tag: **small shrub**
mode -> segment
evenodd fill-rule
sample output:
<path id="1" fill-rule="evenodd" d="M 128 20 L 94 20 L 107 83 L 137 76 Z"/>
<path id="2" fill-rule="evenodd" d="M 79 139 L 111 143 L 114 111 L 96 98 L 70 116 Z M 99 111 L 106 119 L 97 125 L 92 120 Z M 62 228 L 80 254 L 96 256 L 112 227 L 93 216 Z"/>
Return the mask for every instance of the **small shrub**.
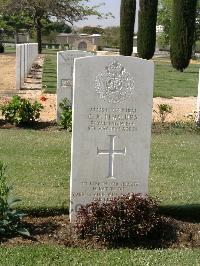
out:
<path id="1" fill-rule="evenodd" d="M 15 203 L 20 201 L 19 199 L 15 199 L 10 196 L 11 188 L 6 184 L 5 169 L 2 162 L 0 162 L 0 235 L 6 235 L 10 234 L 17 233 L 28 236 L 30 235 L 27 229 L 26 229 L 22 226 L 21 221 L 25 214 L 21 212 L 14 209 L 13 208 L 13 207 Z"/>
<path id="2" fill-rule="evenodd" d="M 60 115 L 60 119 L 59 126 L 64 129 L 66 129 L 71 132 L 72 130 L 72 109 L 71 104 L 67 98 L 64 98 L 62 102 L 60 102 L 59 107 L 60 107 L 62 111 Z"/>
<path id="3" fill-rule="evenodd" d="M 90 204 L 81 207 L 78 212 L 75 224 L 75 230 L 79 237 L 84 239 L 94 237 L 100 240 L 111 242 L 117 241 L 141 239 L 149 234 L 159 224 L 160 218 L 157 213 L 158 211 L 158 204 L 151 198 L 145 198 L 138 194 L 131 194 L 123 196 L 114 199 L 107 203 L 93 202 Z"/>
<path id="4" fill-rule="evenodd" d="M 35 122 L 40 116 L 40 112 L 43 108 L 42 104 L 41 104 L 36 101 L 32 104 L 29 100 L 21 98 L 20 96 L 13 96 L 10 102 L 9 102 L 5 104 L 0 107 L 3 116 L 5 116 L 5 120 L 10 123 L 16 125 L 29 125 Z"/>
<path id="5" fill-rule="evenodd" d="M 154 110 L 159 116 L 161 123 L 164 123 L 168 114 L 172 113 L 172 106 L 168 104 L 159 104 L 158 107 L 158 112 Z"/>

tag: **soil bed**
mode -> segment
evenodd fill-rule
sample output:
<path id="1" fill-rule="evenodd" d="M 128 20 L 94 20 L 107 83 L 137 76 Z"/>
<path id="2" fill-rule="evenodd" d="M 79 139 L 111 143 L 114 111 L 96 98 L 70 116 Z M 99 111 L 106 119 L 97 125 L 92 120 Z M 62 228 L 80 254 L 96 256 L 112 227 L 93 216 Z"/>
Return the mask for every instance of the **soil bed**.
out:
<path id="1" fill-rule="evenodd" d="M 15 67 L 15 54 L 1 54 L 0 57 L 0 92 L 3 91 L 10 90 L 14 90 L 16 86 L 15 82 L 16 78 Z"/>
<path id="2" fill-rule="evenodd" d="M 69 222 L 69 218 L 68 215 L 62 214 L 59 215 L 55 213 L 55 215 L 48 216 L 44 215 L 45 216 L 34 216 L 30 215 L 23 219 L 26 228 L 30 231 L 31 237 L 27 237 L 15 236 L 11 238 L 0 238 L 0 245 L 3 246 L 30 245 L 41 244 L 60 245 L 68 247 L 101 248 L 107 248 L 112 247 L 102 243 L 98 242 L 95 240 L 79 240 L 74 237 L 73 229 Z M 200 224 L 198 223 L 185 222 L 165 217 L 165 218 L 172 229 L 168 228 L 164 231 L 165 236 L 162 242 L 155 239 L 145 240 L 141 242 L 139 248 L 182 248 L 184 247 L 189 248 L 200 247 Z M 131 242 L 125 243 L 119 245 L 115 243 L 115 247 L 122 247 L 137 248 L 136 243 Z"/>
<path id="3" fill-rule="evenodd" d="M 178 97 L 170 99 L 162 98 L 154 98 L 153 101 L 153 121 L 156 122 L 160 121 L 160 119 L 158 111 L 158 105 L 161 104 L 168 104 L 172 106 L 172 113 L 167 115 L 166 120 L 166 122 L 186 121 L 190 121 L 195 119 L 195 115 L 194 111 L 196 110 L 196 98 L 194 97 L 187 97 L 185 98 Z M 44 108 L 41 112 L 40 118 L 39 121 L 48 122 L 56 121 L 56 95 L 50 94 L 44 94 L 43 95 L 41 91 L 27 91 L 23 92 L 20 92 L 19 95 L 24 98 L 31 100 L 31 102 L 37 101 L 41 103 L 44 107 Z M 12 98 L 10 97 L 1 97 L 0 100 L 0 104 L 3 104 L 7 102 Z M 45 101 L 41 101 L 41 96 L 45 96 L 46 100 Z"/>

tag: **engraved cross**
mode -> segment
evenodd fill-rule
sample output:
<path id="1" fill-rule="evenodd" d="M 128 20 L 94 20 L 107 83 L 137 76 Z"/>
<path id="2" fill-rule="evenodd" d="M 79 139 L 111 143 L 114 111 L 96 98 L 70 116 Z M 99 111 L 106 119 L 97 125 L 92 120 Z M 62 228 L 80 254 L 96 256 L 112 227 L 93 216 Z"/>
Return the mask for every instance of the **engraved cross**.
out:
<path id="1" fill-rule="evenodd" d="M 108 176 L 107 178 L 113 179 L 117 179 L 114 176 L 114 163 L 115 155 L 126 155 L 126 148 L 125 148 L 121 150 L 115 150 L 115 141 L 116 135 L 108 135 L 108 136 L 110 139 L 110 145 L 108 150 L 100 150 L 97 146 L 97 155 L 109 155 L 109 163 Z"/>

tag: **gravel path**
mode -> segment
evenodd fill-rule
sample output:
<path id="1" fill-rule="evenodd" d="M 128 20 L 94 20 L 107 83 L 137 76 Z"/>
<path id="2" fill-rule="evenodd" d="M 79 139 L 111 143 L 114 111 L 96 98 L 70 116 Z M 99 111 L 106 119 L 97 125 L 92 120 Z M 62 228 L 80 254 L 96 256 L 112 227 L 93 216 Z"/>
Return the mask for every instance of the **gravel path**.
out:
<path id="1" fill-rule="evenodd" d="M 0 92 L 2 91 L 11 90 L 15 89 L 16 84 L 15 83 L 16 78 L 15 69 L 15 54 L 0 54 Z"/>

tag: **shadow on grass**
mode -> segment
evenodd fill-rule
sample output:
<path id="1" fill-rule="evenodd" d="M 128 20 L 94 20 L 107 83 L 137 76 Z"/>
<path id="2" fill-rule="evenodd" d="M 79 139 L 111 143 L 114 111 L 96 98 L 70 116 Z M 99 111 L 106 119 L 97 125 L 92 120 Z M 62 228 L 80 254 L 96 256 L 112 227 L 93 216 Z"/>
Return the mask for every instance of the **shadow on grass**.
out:
<path id="1" fill-rule="evenodd" d="M 178 121 L 176 122 L 163 122 L 165 123 L 157 122 L 153 122 L 152 125 L 152 133 L 157 134 L 169 133 L 172 134 L 181 134 L 181 133 L 185 134 L 186 132 L 188 133 L 192 133 L 199 134 L 200 132 L 200 126 L 194 122 L 190 122 Z"/>
<path id="2" fill-rule="evenodd" d="M 179 205 L 171 206 L 173 205 L 160 206 L 159 209 L 160 214 L 166 216 L 179 220 L 187 222 L 198 223 L 200 223 L 200 204 L 189 204 L 187 205 Z M 22 211 L 26 212 L 28 214 L 40 217 L 44 217 L 60 215 L 66 214 L 64 215 L 69 215 L 69 208 L 67 207 L 63 207 L 61 208 L 35 208 L 23 209 Z"/>
<path id="3" fill-rule="evenodd" d="M 166 216 L 169 216 L 178 220 L 185 221 L 185 222 L 200 223 L 200 204 L 189 204 L 185 205 L 173 205 L 175 206 L 168 205 L 164 206 L 160 206 L 159 211 L 160 209 L 160 213 Z"/>
<path id="4" fill-rule="evenodd" d="M 23 208 L 24 209 L 19 208 L 20 210 L 21 211 L 27 214 L 28 215 L 30 215 L 36 217 L 47 217 L 51 216 L 51 217 L 55 216 L 64 215 L 68 215 L 69 213 L 69 209 L 67 208 L 62 207 L 60 208 L 27 208 L 29 209 Z"/>
<path id="5" fill-rule="evenodd" d="M 6 122 L 5 120 L 0 119 L 0 129 L 23 129 L 40 130 L 45 130 L 50 131 L 59 130 L 59 128 L 56 122 L 55 121 L 45 122 L 34 122 L 33 124 L 27 125 L 16 126 Z"/>

